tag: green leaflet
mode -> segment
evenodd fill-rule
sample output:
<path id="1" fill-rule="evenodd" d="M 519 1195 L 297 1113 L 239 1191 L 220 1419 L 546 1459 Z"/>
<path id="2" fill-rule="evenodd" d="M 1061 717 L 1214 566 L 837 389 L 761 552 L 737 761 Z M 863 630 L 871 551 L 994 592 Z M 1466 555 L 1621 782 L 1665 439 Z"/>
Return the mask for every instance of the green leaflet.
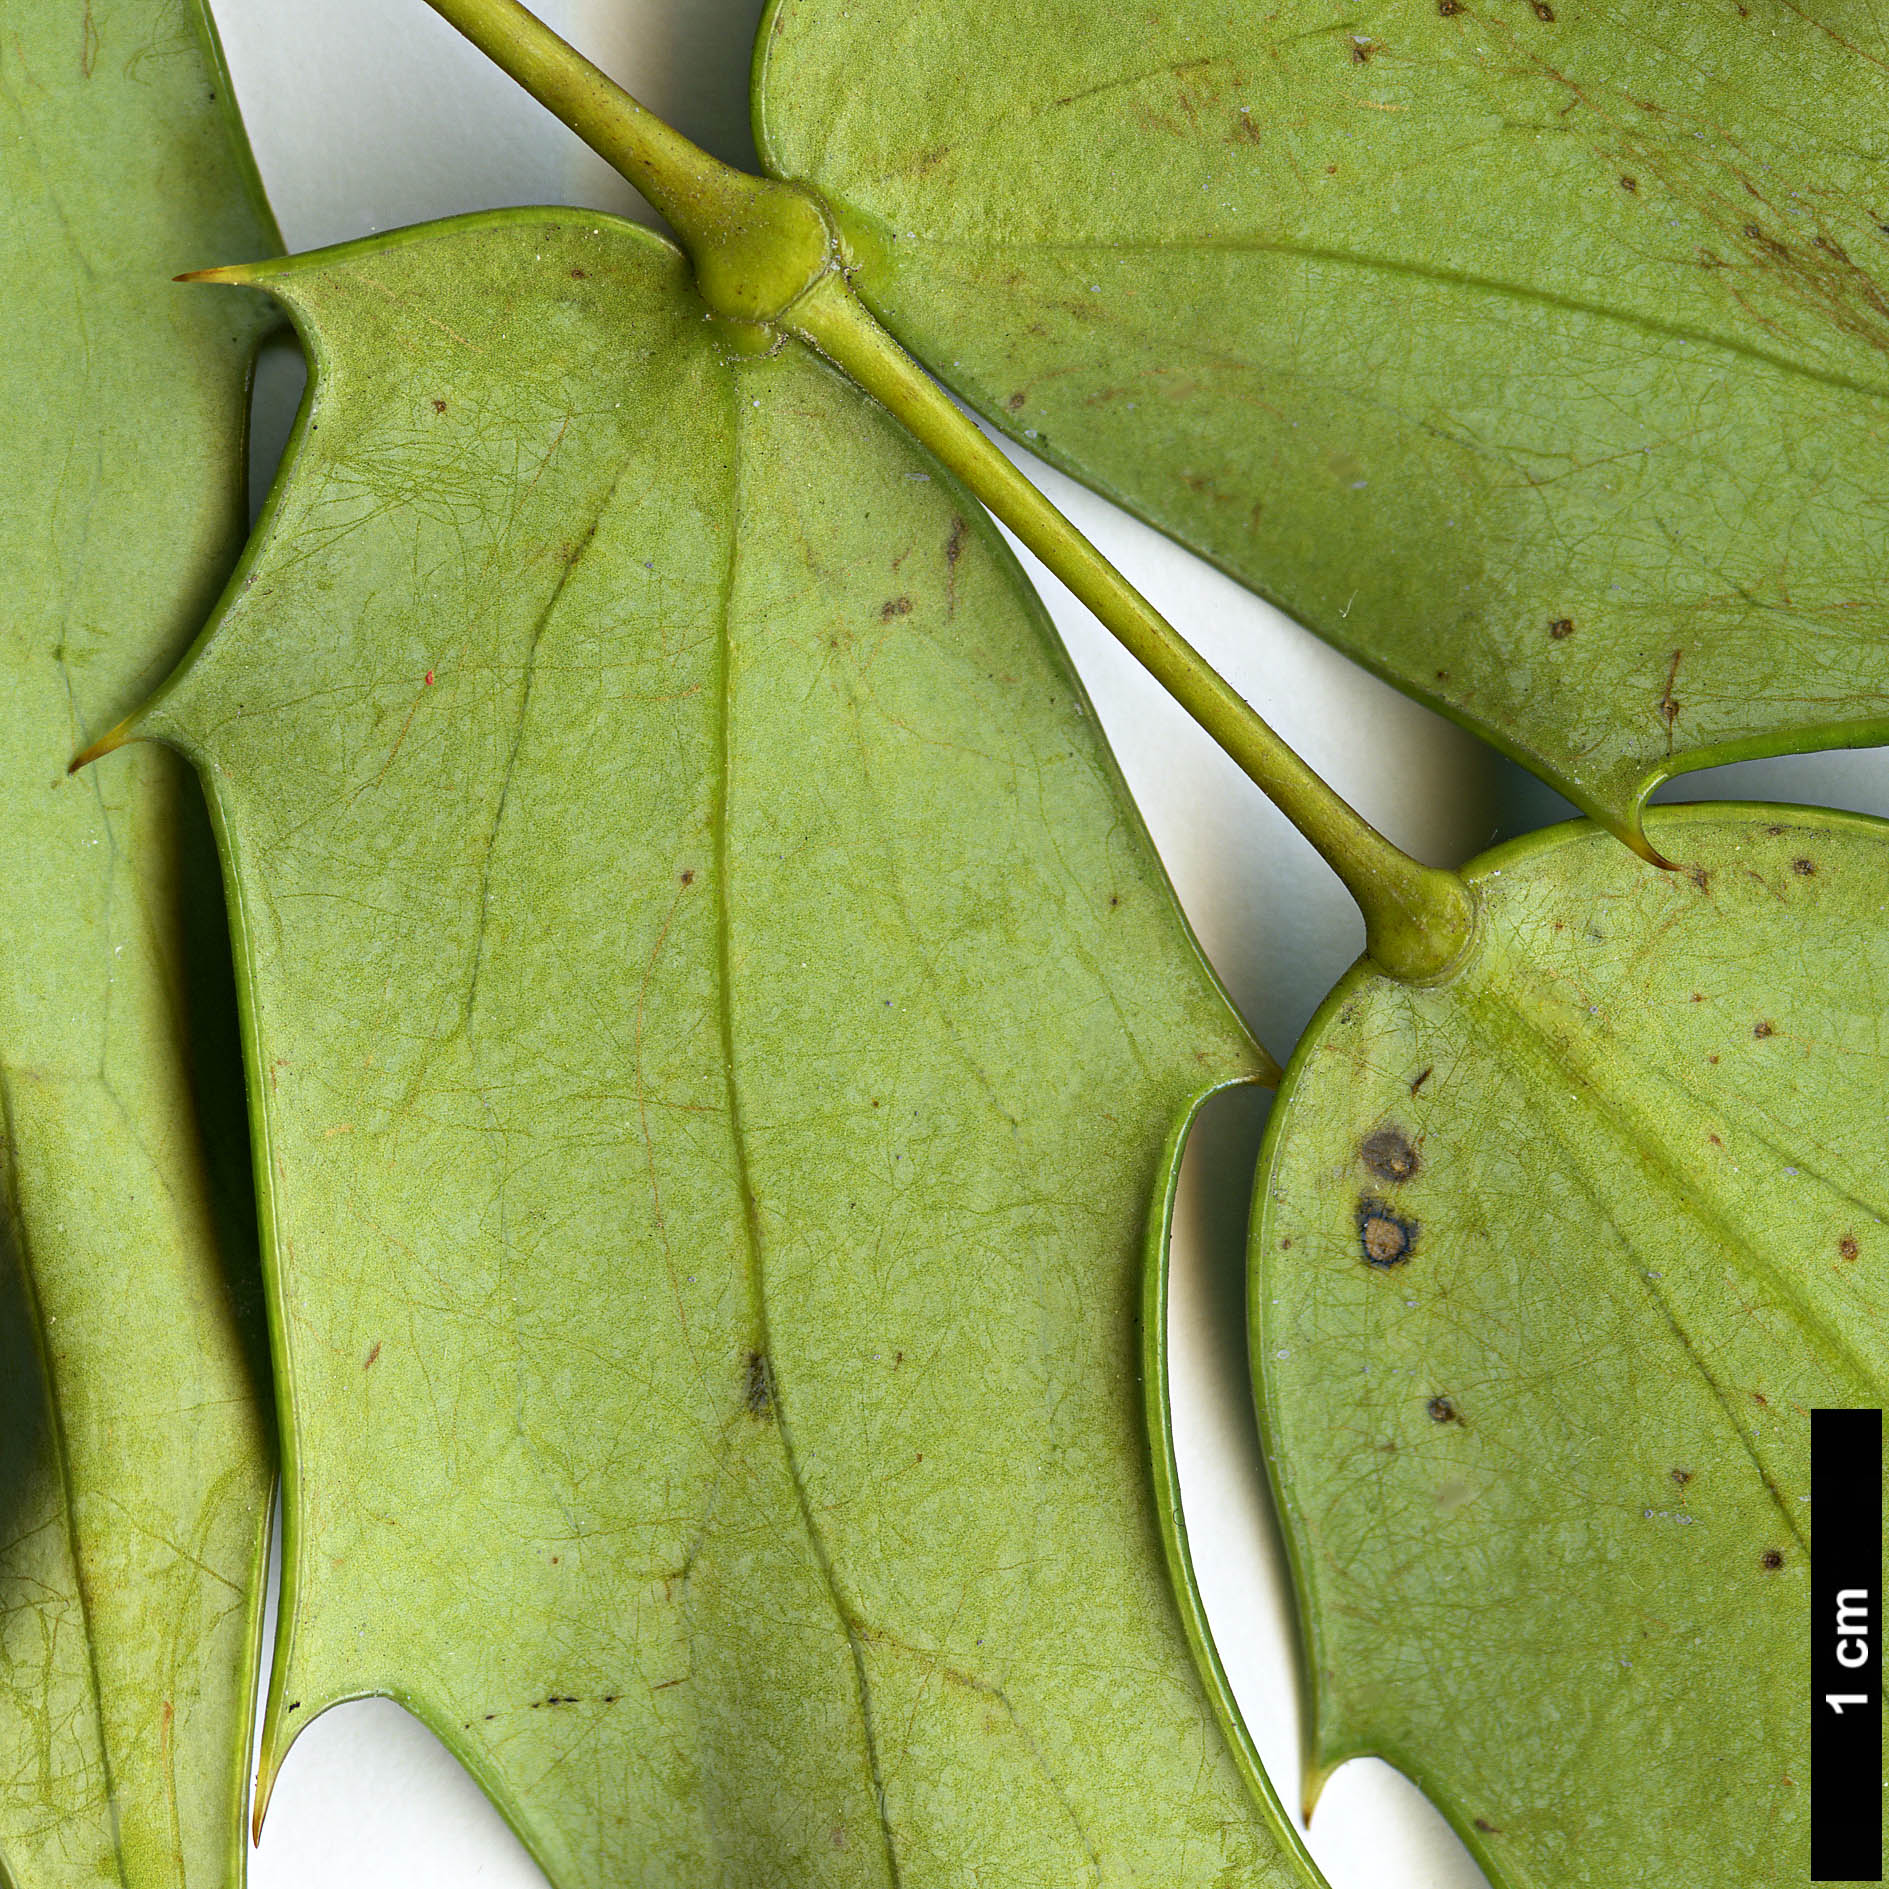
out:
<path id="1" fill-rule="evenodd" d="M 1657 808 L 1651 836 L 1688 870 L 1654 872 L 1583 823 L 1493 851 L 1470 870 L 1483 902 L 1478 953 L 1451 984 L 1420 991 L 1354 970 L 1299 1048 L 1262 1157 L 1252 1244 L 1251 1315 L 1262 1419 L 1308 1633 L 1314 1779 L 1359 1750 L 1381 1752 L 1442 1804 L 1497 1884 L 1718 1884 L 1807 1881 L 1808 1410 L 1884 1403 L 1889 1208 L 1881 1125 L 1889 946 L 1882 915 L 1889 832 L 1881 823 L 1817 810 Z"/>
<path id="2" fill-rule="evenodd" d="M 557 1884 L 1281 1883 L 1313 1875 L 1260 1780 L 1228 1755 L 1168 1588 L 1138 1375 L 1142 1232 L 1190 1111 L 1212 1088 L 1269 1074 L 1198 956 L 1053 636 L 983 516 L 873 407 L 799 348 L 743 360 L 703 316 L 680 256 L 643 230 L 577 211 L 471 217 L 249 272 L 295 312 L 317 368 L 288 472 L 226 604 L 140 727 L 186 746 L 205 772 L 236 912 L 285 1435 L 284 1620 L 265 1735 L 265 1781 L 299 1728 L 339 1698 L 384 1691 L 416 1711 L 475 1772 Z"/>
<path id="3" fill-rule="evenodd" d="M 1349 652 L 1516 754 L 1622 835 L 1637 840 L 1643 797 L 1666 774 L 1741 755 L 1889 739 L 1889 656 L 1880 585 L 1889 318 L 1881 177 L 1889 109 L 1879 22 L 1833 0 L 1670 6 L 1647 0 L 1369 0 L 1350 8 L 1176 0 L 1156 10 L 1035 0 L 997 9 L 968 0 L 774 0 L 756 55 L 756 133 L 769 169 L 819 188 L 851 233 L 862 297 L 973 405 L 1030 447 L 1208 556 Z"/>
<path id="4" fill-rule="evenodd" d="M 258 1384 L 259 1308 L 243 1317 L 225 1261 L 253 1262 L 253 1212 L 218 1187 L 244 1171 L 239 1138 L 213 1162 L 218 1124 L 242 1134 L 237 1064 L 211 1044 L 229 979 L 207 825 L 186 768 L 151 748 L 68 781 L 72 752 L 124 714 L 175 664 L 227 574 L 242 536 L 246 381 L 254 340 L 272 317 L 263 299 L 172 286 L 175 272 L 273 246 L 206 20 L 176 0 L 19 0 L 0 34 L 0 647 L 0 842 L 9 926 L 0 1002 L 0 1875 L 21 1888 L 240 1883 L 244 1787 L 271 1457 Z"/>

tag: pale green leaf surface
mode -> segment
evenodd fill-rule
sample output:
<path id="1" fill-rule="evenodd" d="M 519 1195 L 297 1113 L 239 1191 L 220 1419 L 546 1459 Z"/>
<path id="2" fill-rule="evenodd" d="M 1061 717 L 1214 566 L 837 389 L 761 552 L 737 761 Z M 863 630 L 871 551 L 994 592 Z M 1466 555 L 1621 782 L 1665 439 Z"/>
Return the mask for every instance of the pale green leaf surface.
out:
<path id="1" fill-rule="evenodd" d="M 435 226 L 258 271 L 304 330 L 316 382 L 256 548 L 201 645 L 143 725 L 186 746 L 205 771 L 238 918 L 286 1429 L 284 1623 L 265 1735 L 265 1777 L 301 1725 L 339 1698 L 380 1691 L 404 1701 L 469 1765 L 557 1884 L 1270 1884 L 1310 1875 L 1257 1776 L 1242 1781 L 1168 1588 L 1138 1370 L 1143 1233 L 1192 1106 L 1216 1086 L 1269 1073 L 1196 951 L 1055 637 L 986 519 L 889 420 L 805 352 L 736 358 L 693 296 L 683 259 L 645 231 L 580 212 L 524 211 Z"/>
<path id="2" fill-rule="evenodd" d="M 8 927 L 0 981 L 0 1328 L 0 1876 L 26 1889 L 63 1885 L 223 1885 L 242 1880 L 243 1791 L 271 1456 L 249 1342 L 261 1340 L 253 1289 L 246 1335 L 225 1258 L 255 1262 L 240 1210 L 223 1213 L 203 1127 L 219 1110 L 240 1129 L 241 1102 L 204 1091 L 240 1079 L 235 1064 L 203 1064 L 218 953 L 229 978 L 212 868 L 191 882 L 190 847 L 211 848 L 196 788 L 175 758 L 148 748 L 67 780 L 70 756 L 135 705 L 178 659 L 225 578 L 242 539 L 246 377 L 265 301 L 172 285 L 174 273 L 274 247 L 206 23 L 181 0 L 19 0 L 0 24 L 0 837 Z"/>
<path id="3" fill-rule="evenodd" d="M 861 295 L 959 393 L 1015 437 L 1223 566 L 1339 646 L 1513 752 L 1618 831 L 1635 833 L 1643 795 L 1667 773 L 1740 754 L 1889 739 L 1889 656 L 1880 583 L 1888 380 L 1888 39 L 1873 8 L 1832 0 L 1662 5 L 1653 0 L 1372 0 L 1349 8 L 1176 0 L 1157 9 L 1039 0 L 995 8 L 973 0 L 775 0 L 756 54 L 756 134 L 770 169 L 820 189 L 854 238 Z"/>
<path id="4" fill-rule="evenodd" d="M 1651 837 L 1688 869 L 1662 874 L 1584 823 L 1529 838 L 1477 862 L 1482 924 L 1474 958 L 1451 983 L 1413 990 L 1359 969 L 1337 988 L 1296 1056 L 1263 1154 L 1253 1230 L 1251 1317 L 1262 1421 L 1304 1613 L 1313 1700 L 1313 1777 L 1361 1750 L 1383 1754 L 1442 1804 L 1498 1884 L 1711 1886 L 1808 1880 L 1808 1412 L 1816 1406 L 1883 1405 L 1889 1346 L 1889 1184 L 1882 1139 L 1889 987 L 1889 827 L 1815 809 L 1656 808 Z"/>

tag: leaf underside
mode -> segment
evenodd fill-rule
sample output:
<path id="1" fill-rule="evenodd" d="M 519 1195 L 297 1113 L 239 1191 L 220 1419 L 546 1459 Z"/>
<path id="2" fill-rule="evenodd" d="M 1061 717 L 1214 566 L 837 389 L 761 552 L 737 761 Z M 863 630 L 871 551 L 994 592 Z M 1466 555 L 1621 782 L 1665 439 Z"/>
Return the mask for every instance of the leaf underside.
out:
<path id="1" fill-rule="evenodd" d="M 756 135 L 770 169 L 822 191 L 854 239 L 861 295 L 969 402 L 1028 446 L 1212 559 L 1348 652 L 1493 740 L 1629 838 L 1646 792 L 1667 773 L 1745 754 L 1889 740 L 1889 652 L 1880 575 L 1882 453 L 1889 430 L 1889 246 L 1881 188 L 1889 98 L 1880 22 L 1836 0 L 1669 6 L 1654 0 L 1373 0 L 1338 12 L 1309 0 L 1262 8 L 1179 0 L 1155 10 L 1036 0 L 996 9 L 973 0 L 776 0 L 761 32 Z"/>
<path id="2" fill-rule="evenodd" d="M 26 0 L 8 7 L 0 43 L 0 443 L 0 846 L 9 923 L 0 975 L 0 1878 L 29 1889 L 61 1885 L 233 1885 L 242 1881 L 244 1787 L 271 1459 L 255 1359 L 261 1314 L 252 1282 L 246 1314 L 234 1297 L 254 1270 L 253 1214 L 218 1185 L 242 1179 L 240 1068 L 209 1053 L 228 965 L 209 829 L 187 768 L 152 748 L 67 781 L 71 754 L 133 707 L 175 664 L 227 574 L 242 539 L 246 375 L 267 302 L 171 285 L 176 272 L 274 246 L 204 20 L 174 0 Z M 214 1160 L 218 1107 L 239 1138 Z"/>
<path id="3" fill-rule="evenodd" d="M 1498 1884 L 1779 1883 L 1808 1879 L 1808 1412 L 1816 1406 L 1882 1406 L 1889 1358 L 1889 1168 L 1881 1143 L 1889 957 L 1882 916 L 1889 827 L 1819 810 L 1656 808 L 1651 837 L 1687 870 L 1652 870 L 1585 823 L 1519 841 L 1473 866 L 1482 922 L 1475 959 L 1451 984 L 1417 991 L 1356 970 L 1335 992 L 1296 1056 L 1263 1154 L 1253 1233 L 1250 1316 L 1263 1422 L 1308 1633 L 1314 1778 L 1360 1750 L 1385 1755 L 1442 1804 Z"/>
<path id="4" fill-rule="evenodd" d="M 873 407 L 800 350 L 757 361 L 727 355 L 673 250 L 630 226 L 575 211 L 468 218 L 256 273 L 292 309 L 317 365 L 310 403 L 250 562 L 146 729 L 186 745 L 206 774 L 238 920 L 286 1431 L 284 1621 L 265 1735 L 265 1778 L 298 1728 L 336 1699 L 380 1691 L 404 1701 L 466 1762 L 558 1883 L 1276 1883 L 1298 1875 L 1223 1743 L 1166 1585 L 1137 1379 L 1140 1245 L 1176 1124 L 1208 1090 L 1267 1072 L 1198 955 L 1054 636 L 982 514 Z"/>

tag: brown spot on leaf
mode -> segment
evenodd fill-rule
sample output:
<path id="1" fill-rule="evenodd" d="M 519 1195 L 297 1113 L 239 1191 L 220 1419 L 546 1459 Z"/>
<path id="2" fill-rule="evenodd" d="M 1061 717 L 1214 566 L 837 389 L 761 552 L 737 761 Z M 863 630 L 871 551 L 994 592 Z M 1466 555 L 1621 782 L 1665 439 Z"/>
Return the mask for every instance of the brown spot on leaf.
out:
<path id="1" fill-rule="evenodd" d="M 580 267 L 574 267 L 569 271 L 572 279 L 582 280 L 587 279 L 588 272 Z"/>
<path id="2" fill-rule="evenodd" d="M 1754 1037 L 1762 1040 L 1770 1037 L 1775 1034 L 1775 1026 L 1770 1020 L 1760 1020 L 1754 1027 L 1753 1033 Z"/>
<path id="3" fill-rule="evenodd" d="M 1570 617 L 1560 617 L 1550 622 L 1548 629 L 1550 637 L 1555 640 L 1564 640 L 1573 634 L 1576 626 Z"/>
<path id="4" fill-rule="evenodd" d="M 1464 11 L 1463 0 L 1437 0 L 1437 11 L 1440 16 L 1445 18 L 1457 16 Z"/>
<path id="5" fill-rule="evenodd" d="M 1026 404 L 1027 396 L 1024 391 L 1016 391 L 1009 396 L 1005 403 L 1008 410 L 1015 412 L 1019 410 Z"/>
<path id="6" fill-rule="evenodd" d="M 679 881 L 682 886 L 687 887 L 693 883 L 695 875 L 693 869 L 684 869 L 679 876 Z"/>
<path id="7" fill-rule="evenodd" d="M 363 1366 L 363 1370 L 371 1369 L 378 1359 L 382 1350 L 382 1342 L 377 1339 L 366 1354 Z"/>
<path id="8" fill-rule="evenodd" d="M 1765 1550 L 1760 1559 L 1760 1564 L 1766 1572 L 1776 1572 L 1784 1566 L 1785 1557 L 1781 1551 L 1774 1548 Z"/>
<path id="9" fill-rule="evenodd" d="M 448 409 L 448 404 L 443 398 L 434 398 L 431 403 L 436 414 L 445 414 Z"/>
<path id="10" fill-rule="evenodd" d="M 1806 877 L 1815 875 L 1817 870 L 1815 862 L 1805 856 L 1793 859 L 1792 868 L 1795 874 Z"/>
<path id="11" fill-rule="evenodd" d="M 1393 1125 L 1388 1125 L 1371 1133 L 1360 1146 L 1360 1158 L 1367 1169 L 1386 1182 L 1400 1184 L 1414 1177 L 1421 1164 L 1420 1154 L 1403 1130 Z"/>
<path id="12" fill-rule="evenodd" d="M 1620 187 L 1630 193 L 1637 193 L 1638 189 L 1637 178 L 1631 175 L 1623 175 L 1619 179 Z"/>
<path id="13" fill-rule="evenodd" d="M 1858 1258 L 1860 1249 L 1857 1239 L 1852 1235 L 1847 1234 L 1838 1241 L 1838 1250 L 1841 1258 L 1847 1262 L 1853 1262 Z"/>
<path id="14" fill-rule="evenodd" d="M 1475 1827 L 1480 1831 L 1486 1834 L 1502 1834 L 1500 1829 L 1484 1817 L 1478 1816 L 1473 1819 Z"/>
<path id="15" fill-rule="evenodd" d="M 744 1403 L 750 1417 L 757 1421 L 770 1421 L 774 1414 L 774 1395 L 770 1369 L 765 1355 L 756 1349 L 746 1353 L 745 1366 Z"/>
<path id="16" fill-rule="evenodd" d="M 1427 1066 L 1409 1083 L 1409 1093 L 1413 1096 L 1418 1092 L 1433 1072 L 1433 1066 Z"/>
<path id="17" fill-rule="evenodd" d="M 1673 693 L 1677 673 L 1683 654 L 1683 650 L 1675 650 L 1672 654 L 1663 692 L 1657 705 L 1658 711 L 1666 725 L 1670 739 L 1671 730 L 1683 706 Z"/>
<path id="18" fill-rule="evenodd" d="M 881 620 L 890 620 L 895 617 L 909 615 L 914 607 L 909 597 L 902 596 L 887 601 L 881 606 L 880 614 Z"/>
<path id="19" fill-rule="evenodd" d="M 1451 1398 L 1446 1395 L 1438 1395 L 1431 1398 L 1426 1405 L 1427 1413 L 1433 1421 L 1444 1424 L 1462 1422 L 1461 1416 Z"/>
<path id="20" fill-rule="evenodd" d="M 1547 0 L 1531 0 L 1532 9 L 1538 19 L 1545 23 L 1553 23 L 1556 17 L 1552 7 Z"/>
<path id="21" fill-rule="evenodd" d="M 1670 1470 L 1671 1479 L 1678 1486 L 1682 1488 L 1688 1484 L 1692 1478 L 1692 1472 L 1686 1468 L 1676 1466 Z"/>
<path id="22" fill-rule="evenodd" d="M 1350 40 L 1350 57 L 1353 64 L 1362 66 L 1368 64 L 1373 55 L 1379 48 L 1379 43 L 1367 36 L 1353 34 Z"/>
<path id="23" fill-rule="evenodd" d="M 1418 1231 L 1416 1222 L 1404 1219 L 1394 1213 L 1382 1202 L 1366 1197 L 1359 1202 L 1357 1224 L 1362 1258 L 1375 1269 L 1386 1270 L 1407 1262 Z"/>

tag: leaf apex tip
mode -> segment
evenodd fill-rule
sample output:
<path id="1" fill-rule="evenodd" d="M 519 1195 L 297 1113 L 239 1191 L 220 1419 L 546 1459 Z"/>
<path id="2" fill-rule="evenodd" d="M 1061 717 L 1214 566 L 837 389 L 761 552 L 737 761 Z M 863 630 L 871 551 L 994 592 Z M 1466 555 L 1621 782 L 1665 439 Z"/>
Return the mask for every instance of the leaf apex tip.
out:
<path id="1" fill-rule="evenodd" d="M 66 773 L 69 778 L 94 762 L 127 743 L 134 735 L 133 718 L 129 718 L 115 726 L 69 759 Z"/>

